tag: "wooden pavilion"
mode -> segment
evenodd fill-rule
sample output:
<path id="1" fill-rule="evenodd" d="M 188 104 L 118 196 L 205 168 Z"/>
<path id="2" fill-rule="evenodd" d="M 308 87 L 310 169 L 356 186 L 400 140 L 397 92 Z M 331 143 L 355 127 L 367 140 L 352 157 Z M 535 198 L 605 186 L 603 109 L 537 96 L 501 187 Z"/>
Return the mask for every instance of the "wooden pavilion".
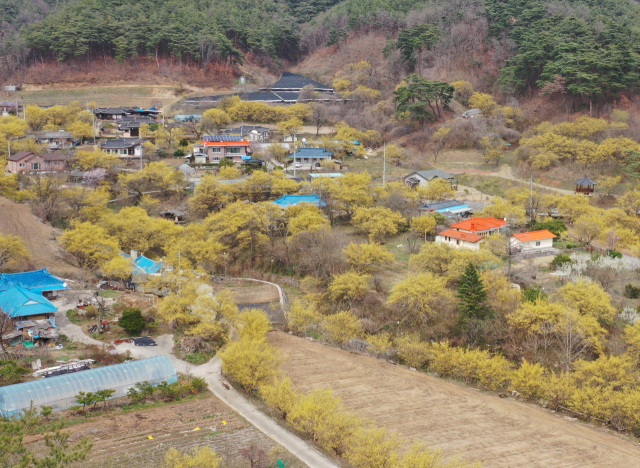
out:
<path id="1" fill-rule="evenodd" d="M 597 183 L 589 178 L 586 174 L 582 179 L 574 182 L 575 186 L 575 194 L 583 194 L 589 196 L 593 195 L 595 191 L 595 186 Z"/>

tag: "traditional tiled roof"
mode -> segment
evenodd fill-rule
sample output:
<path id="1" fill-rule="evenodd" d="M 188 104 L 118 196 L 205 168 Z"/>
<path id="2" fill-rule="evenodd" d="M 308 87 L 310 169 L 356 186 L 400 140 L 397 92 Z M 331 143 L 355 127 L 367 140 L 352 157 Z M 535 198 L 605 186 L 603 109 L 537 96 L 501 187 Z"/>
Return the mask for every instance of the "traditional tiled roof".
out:
<path id="1" fill-rule="evenodd" d="M 508 226 L 509 224 L 505 221 L 490 217 L 491 218 L 471 218 L 461 222 L 452 225 L 451 228 L 454 229 L 473 232 L 480 232 L 493 230 Z"/>
<path id="2" fill-rule="evenodd" d="M 288 72 L 284 72 L 280 79 L 270 87 L 262 88 L 260 89 L 267 89 L 275 91 L 280 90 L 300 90 L 306 86 L 313 85 L 315 90 L 322 91 L 333 91 L 333 89 L 328 86 L 311 79 L 304 76 Z"/>
<path id="3" fill-rule="evenodd" d="M 314 195 L 286 195 L 278 199 L 274 200 L 273 204 L 274 203 L 279 205 L 284 208 L 295 205 L 299 203 L 308 203 L 316 205 L 316 206 L 325 204 L 318 195 L 312 194 Z"/>
<path id="4" fill-rule="evenodd" d="M 542 230 L 513 234 L 512 236 L 523 242 L 535 241 L 539 240 L 556 238 L 557 236 L 552 233 L 548 230 L 544 229 L 546 230 Z"/>
<path id="5" fill-rule="evenodd" d="M 479 235 L 459 231 L 451 229 L 449 229 L 439 233 L 438 236 L 450 237 L 455 239 L 462 240 L 466 242 L 475 243 L 483 239 L 483 237 Z"/>
<path id="6" fill-rule="evenodd" d="M 575 185 L 597 185 L 597 182 L 591 179 L 586 175 L 581 179 L 579 180 L 574 182 Z"/>
<path id="7" fill-rule="evenodd" d="M 99 145 L 102 149 L 127 149 L 132 147 L 137 146 L 143 143 L 143 140 L 139 138 L 118 138 L 106 140 L 106 142 Z"/>
<path id="8" fill-rule="evenodd" d="M 42 314 L 55 313 L 58 309 L 39 293 L 18 286 L 14 286 L 0 294 L 0 309 L 11 317 L 22 317 Z"/>
<path id="9" fill-rule="evenodd" d="M 0 292 L 5 291 L 15 286 L 18 286 L 34 292 L 51 291 L 69 289 L 67 283 L 63 280 L 52 275 L 45 269 L 38 270 L 27 272 L 8 274 L 0 274 Z"/>

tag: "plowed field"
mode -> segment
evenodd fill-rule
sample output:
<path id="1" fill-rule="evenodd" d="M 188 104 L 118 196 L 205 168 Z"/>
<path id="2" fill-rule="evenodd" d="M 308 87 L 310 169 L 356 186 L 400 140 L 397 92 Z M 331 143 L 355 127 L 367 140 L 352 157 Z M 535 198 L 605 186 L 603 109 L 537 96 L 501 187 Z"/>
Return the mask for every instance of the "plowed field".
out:
<path id="1" fill-rule="evenodd" d="M 637 444 L 607 430 L 596 428 L 545 410 L 539 407 L 510 399 L 504 399 L 377 359 L 336 349 L 278 332 L 269 334 L 271 342 L 289 357 L 283 368 L 302 392 L 322 387 L 331 387 L 336 395 L 340 396 L 347 408 L 375 421 L 391 431 L 397 431 L 408 444 L 415 440 L 440 448 L 449 454 L 461 453 L 465 458 L 485 461 L 484 468 L 576 468 L 599 467 L 640 468 L 640 448 Z"/>

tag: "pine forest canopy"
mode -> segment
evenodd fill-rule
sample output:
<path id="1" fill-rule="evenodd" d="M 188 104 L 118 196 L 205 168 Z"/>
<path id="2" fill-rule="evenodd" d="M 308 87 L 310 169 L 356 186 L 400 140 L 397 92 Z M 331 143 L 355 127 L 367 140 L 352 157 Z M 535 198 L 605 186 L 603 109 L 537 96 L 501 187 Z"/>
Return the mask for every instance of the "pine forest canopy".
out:
<path id="1" fill-rule="evenodd" d="M 4 21 L 0 33 L 10 31 L 0 42 L 0 55 L 31 49 L 34 57 L 57 59 L 111 57 L 122 60 L 139 56 L 174 56 L 177 60 L 205 64 L 217 61 L 238 62 L 248 52 L 291 61 L 300 58 L 304 50 L 313 50 L 305 39 L 317 29 L 331 30 L 330 39 L 315 45 L 334 44 L 345 38 L 348 32 L 366 28 L 398 33 L 398 41 L 394 43 L 411 69 L 417 56 L 437 42 L 453 25 L 487 18 L 490 36 L 499 41 L 510 40 L 512 55 L 501 70 L 499 82 L 504 92 L 517 93 L 543 86 L 562 77 L 561 86 L 568 93 L 590 102 L 615 97 L 618 91 L 637 89 L 640 78 L 640 6 L 632 0 L 347 0 L 135 0 L 0 0 L 0 12 Z"/>

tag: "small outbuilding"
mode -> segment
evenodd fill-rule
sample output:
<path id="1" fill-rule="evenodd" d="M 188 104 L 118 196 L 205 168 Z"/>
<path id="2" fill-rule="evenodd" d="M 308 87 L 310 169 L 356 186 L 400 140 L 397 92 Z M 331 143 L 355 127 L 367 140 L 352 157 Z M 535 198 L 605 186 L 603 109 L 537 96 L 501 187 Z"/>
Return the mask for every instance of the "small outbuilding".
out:
<path id="1" fill-rule="evenodd" d="M 458 180 L 453 177 L 452 175 L 445 171 L 440 169 L 434 169 L 436 170 L 418 171 L 414 172 L 405 177 L 404 180 L 405 184 L 412 188 L 416 188 L 419 186 L 427 186 L 433 180 L 440 179 L 449 183 L 452 188 L 457 189 L 458 184 Z"/>
<path id="2" fill-rule="evenodd" d="M 157 356 L 151 358 L 40 379 L 8 386 L 0 387 L 0 417 L 7 418 L 15 418 L 20 417 L 21 413 L 32 406 L 38 408 L 45 406 L 52 406 L 54 411 L 61 411 L 77 405 L 76 396 L 81 392 L 93 392 L 110 389 L 116 390 L 111 399 L 119 398 L 127 396 L 128 390 L 139 383 L 147 382 L 153 385 L 157 385 L 163 382 L 172 383 L 178 380 L 177 372 L 167 356 Z"/>

